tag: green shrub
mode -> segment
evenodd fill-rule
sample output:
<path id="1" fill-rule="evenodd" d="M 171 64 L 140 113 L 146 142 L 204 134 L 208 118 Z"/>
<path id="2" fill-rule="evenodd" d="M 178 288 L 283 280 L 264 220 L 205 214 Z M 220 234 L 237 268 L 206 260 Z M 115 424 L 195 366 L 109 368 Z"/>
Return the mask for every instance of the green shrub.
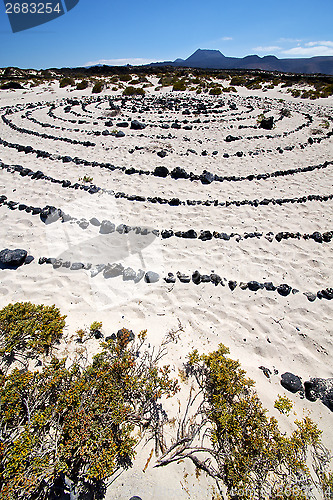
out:
<path id="1" fill-rule="evenodd" d="M 237 76 L 237 75 L 233 77 L 232 78 L 230 82 L 230 86 L 245 86 L 246 82 L 246 78 L 241 76 Z"/>
<path id="2" fill-rule="evenodd" d="M 181 80 L 179 80 L 173 84 L 173 91 L 186 91 L 187 88 L 185 82 Z"/>
<path id="3" fill-rule="evenodd" d="M 322 124 L 321 122 L 319 126 L 324 128 L 327 129 L 328 129 L 330 125 L 329 121 L 325 119 L 326 120 L 323 120 Z"/>
<path id="4" fill-rule="evenodd" d="M 177 436 L 169 448 L 164 447 L 158 466 L 164 466 L 170 463 L 191 460 L 195 466 L 205 472 L 216 481 L 221 492 L 224 485 L 227 489 L 227 498 L 238 500 L 242 498 L 265 499 L 291 498 L 299 500 L 309 498 L 306 494 L 313 485 L 323 492 L 332 484 L 333 476 L 329 471 L 331 457 L 328 450 L 322 445 L 320 438 L 321 432 L 308 417 L 295 422 L 296 428 L 289 437 L 280 431 L 277 420 L 273 417 L 269 417 L 253 387 L 254 383 L 240 367 L 239 362 L 227 357 L 229 351 L 222 343 L 217 350 L 207 355 L 201 355 L 195 350 L 190 354 L 183 374 L 193 383 L 184 414 L 179 416 L 179 425 L 175 432 Z M 316 477 L 311 474 L 307 461 L 308 457 L 311 460 Z M 291 406 L 284 401 L 282 405 L 283 410 Z M 289 491 L 297 492 L 293 496 L 287 495 Z M 199 402 L 197 395 L 202 395 Z"/>
<path id="5" fill-rule="evenodd" d="M 133 96 L 137 95 L 139 96 L 143 96 L 145 95 L 145 91 L 141 88 L 136 88 L 132 86 L 127 86 L 124 90 L 122 94 L 125 96 Z"/>
<path id="6" fill-rule="evenodd" d="M 293 404 L 291 400 L 285 396 L 278 395 L 278 397 L 274 404 L 274 406 L 281 414 L 285 414 L 288 416 L 289 416 L 291 409 L 292 411 L 293 405 Z"/>
<path id="7" fill-rule="evenodd" d="M 100 330 L 102 327 L 102 322 L 94 321 L 90 326 L 90 333 L 95 332 L 93 331 Z"/>
<path id="8" fill-rule="evenodd" d="M 222 92 L 221 87 L 216 86 L 216 87 L 211 88 L 209 92 L 210 95 L 221 95 Z"/>
<path id="9" fill-rule="evenodd" d="M 53 344 L 59 341 L 62 335 L 65 324 L 65 316 L 61 316 L 59 309 L 54 306 L 36 305 L 29 302 L 22 302 L 20 303 L 10 304 L 0 311 L 0 354 L 9 360 L 19 354 L 32 355 L 48 354 Z"/>
<path id="10" fill-rule="evenodd" d="M 93 181 L 93 177 L 86 175 L 85 175 L 81 178 L 79 178 L 79 181 L 82 181 L 84 183 L 91 183 Z"/>
<path id="11" fill-rule="evenodd" d="M 164 417 L 160 404 L 160 398 L 174 395 L 178 389 L 177 381 L 170 379 L 170 368 L 156 366 L 161 353 L 156 358 L 144 347 L 145 331 L 140 334 L 137 342 L 131 342 L 129 330 L 122 329 L 116 341 L 110 340 L 102 344 L 103 351 L 93 357 L 93 362 L 85 367 L 75 363 L 67 369 L 64 361 L 55 358 L 39 372 L 13 370 L 7 377 L 0 373 L 0 429 L 1 433 L 0 450 L 0 496 L 2 500 L 28 500 L 58 498 L 53 489 L 54 484 L 62 485 L 62 477 L 66 477 L 73 486 L 71 493 L 77 498 L 104 498 L 98 492 L 103 491 L 103 481 L 117 471 L 131 466 L 141 431 L 158 429 Z"/>
<path id="12" fill-rule="evenodd" d="M 59 83 L 60 88 L 63 88 L 69 86 L 74 86 L 75 84 L 75 83 L 74 79 L 69 77 L 64 77 L 66 78 L 61 79 Z"/>
<path id="13" fill-rule="evenodd" d="M 76 89 L 79 90 L 84 90 L 89 87 L 88 86 L 89 84 L 87 80 L 82 80 L 81 82 L 77 83 Z"/>
<path id="14" fill-rule="evenodd" d="M 129 82 L 132 78 L 130 74 L 122 74 L 118 76 L 119 80 L 123 82 Z"/>
<path id="15" fill-rule="evenodd" d="M 97 81 L 93 87 L 92 92 L 93 93 L 101 93 L 104 87 L 104 83 L 100 81 L 98 83 Z"/>

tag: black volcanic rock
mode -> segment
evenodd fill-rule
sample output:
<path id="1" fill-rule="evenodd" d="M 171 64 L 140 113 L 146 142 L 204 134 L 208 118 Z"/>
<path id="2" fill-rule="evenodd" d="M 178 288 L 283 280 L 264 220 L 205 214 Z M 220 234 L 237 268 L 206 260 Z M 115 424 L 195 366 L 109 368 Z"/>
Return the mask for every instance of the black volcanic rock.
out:
<path id="1" fill-rule="evenodd" d="M 1 269 L 12 268 L 16 268 L 22 265 L 27 257 L 27 251 L 25 250 L 19 249 L 13 250 L 5 249 L 0 252 L 0 267 Z"/>
<path id="2" fill-rule="evenodd" d="M 285 372 L 285 373 L 281 375 L 281 384 L 284 388 L 293 393 L 295 393 L 302 390 L 303 386 L 300 377 L 297 376 L 289 372 Z"/>
<path id="3" fill-rule="evenodd" d="M 268 118 L 263 118 L 260 122 L 259 127 L 264 129 L 267 130 L 272 130 L 274 125 L 274 119 L 272 116 Z"/>
<path id="4" fill-rule="evenodd" d="M 167 177 L 169 173 L 169 171 L 166 167 L 162 166 L 159 166 L 155 168 L 153 175 L 160 177 Z"/>
<path id="5" fill-rule="evenodd" d="M 137 120 L 133 120 L 131 123 L 131 127 L 130 128 L 134 130 L 143 130 L 146 126 L 146 125 L 142 123 Z"/>

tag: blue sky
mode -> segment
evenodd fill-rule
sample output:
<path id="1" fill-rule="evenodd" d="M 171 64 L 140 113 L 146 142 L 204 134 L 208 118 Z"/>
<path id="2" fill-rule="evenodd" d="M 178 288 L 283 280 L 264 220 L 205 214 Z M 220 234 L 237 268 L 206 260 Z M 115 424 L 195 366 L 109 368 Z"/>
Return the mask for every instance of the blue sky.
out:
<path id="1" fill-rule="evenodd" d="M 269 0 L 122 0 L 80 0 L 76 7 L 61 17 L 41 26 L 18 33 L 12 33 L 3 2 L 0 1 L 0 67 L 13 66 L 36 68 L 79 66 L 96 63 L 115 64 L 140 64 L 153 61 L 171 60 L 188 57 L 198 48 L 219 49 L 224 55 L 238 57 L 256 53 L 261 56 L 272 54 L 280 58 L 295 57 L 308 57 L 320 55 L 333 55 L 333 0 L 279 0 L 273 3 Z"/>

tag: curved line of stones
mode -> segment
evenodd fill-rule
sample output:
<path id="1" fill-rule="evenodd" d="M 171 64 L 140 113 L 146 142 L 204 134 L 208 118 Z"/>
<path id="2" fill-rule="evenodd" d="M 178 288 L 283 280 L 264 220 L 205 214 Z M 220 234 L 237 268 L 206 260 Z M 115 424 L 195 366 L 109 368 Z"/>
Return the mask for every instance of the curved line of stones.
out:
<path id="1" fill-rule="evenodd" d="M 76 157 L 74 160 L 74 163 L 78 164 L 82 163 L 86 165 L 106 167 L 112 169 L 118 168 L 119 170 L 126 171 L 125 173 L 141 173 L 139 174 L 146 173 L 146 171 L 140 170 L 138 171 L 121 167 L 116 167 L 109 164 L 105 164 L 97 162 L 91 162 L 84 160 L 82 160 Z M 330 138 L 333 134 L 333 129 L 323 137 L 318 138 L 314 138 L 309 137 L 308 141 L 305 143 L 300 143 L 300 148 L 303 149 L 307 146 L 311 145 L 315 143 L 320 143 L 322 140 Z M 233 156 L 241 157 L 246 156 L 241 150 L 232 155 L 225 153 L 223 156 L 226 158 Z M 279 153 L 283 153 L 285 151 L 290 151 L 296 147 L 294 146 L 288 146 L 283 149 L 280 147 L 276 148 Z M 251 156 L 256 156 L 260 153 L 251 151 L 247 153 Z M 70 156 L 60 157 L 61 158 L 65 158 L 65 161 L 73 161 Z M 11 147 L 12 143 L 7 143 L 7 141 L 1 142 Z M 10 112 L 10 107 L 3 108 L 6 112 Z M 30 150 L 25 152 L 32 152 L 34 151 L 29 145 L 28 148 Z M 265 152 L 265 150 L 261 150 L 261 153 Z M 50 153 L 44 152 L 46 154 L 51 155 Z M 39 156 L 43 156 L 43 154 L 39 154 Z M 17 144 L 12 146 L 17 147 Z M 20 104 L 20 110 L 22 107 Z M 193 180 L 196 180 L 194 176 Z"/>
<path id="2" fill-rule="evenodd" d="M 313 121 L 312 117 L 306 113 L 298 112 L 307 118 L 307 121 L 299 126 L 293 130 L 279 134 L 270 135 L 270 134 L 258 136 L 259 135 L 252 136 L 238 137 L 228 136 L 225 140 L 229 142 L 241 140 L 264 139 L 273 139 L 282 137 L 286 137 L 292 134 L 296 133 L 306 127 L 309 127 Z M 66 131 L 66 129 L 50 124 L 45 124 L 42 122 L 38 121 L 33 118 L 32 121 L 38 124 L 43 127 L 47 126 L 48 127 L 64 130 Z M 75 132 L 87 133 L 100 136 L 103 132 L 99 132 L 87 131 L 78 129 L 74 129 Z M 180 129 L 181 125 L 179 124 L 179 120 L 174 120 L 170 128 L 176 128 Z M 159 126 L 162 128 L 167 128 L 162 126 L 154 124 L 145 124 L 151 127 L 155 127 Z M 188 120 L 184 120 L 185 128 L 186 126 L 188 130 Z M 99 117 L 95 119 L 104 119 L 103 117 Z M 164 123 L 171 122 L 170 120 Z M 42 107 L 38 109 L 44 109 Z M 194 121 L 193 123 L 199 123 Z M 232 139 L 227 140 L 230 137 Z M 72 124 L 74 122 L 71 120 Z"/>
<path id="3" fill-rule="evenodd" d="M 72 271 L 85 270 L 89 271 L 92 278 L 103 272 L 104 279 L 114 278 L 122 276 L 123 281 L 132 281 L 138 284 L 143 278 L 146 283 L 156 283 L 161 279 L 158 273 L 151 271 L 146 272 L 141 269 L 136 272 L 131 267 L 125 268 L 121 263 L 103 264 L 98 264 L 94 266 L 90 263 L 87 263 L 64 261 L 60 259 L 45 257 L 40 257 L 38 261 L 39 265 L 47 264 L 51 264 L 54 269 L 65 268 Z M 191 276 L 178 271 L 175 276 L 173 272 L 169 272 L 167 277 L 162 278 L 168 284 L 175 284 L 177 280 L 176 276 L 181 283 L 186 284 L 192 282 L 196 285 L 211 283 L 216 286 L 221 285 L 224 287 L 227 284 L 230 290 L 234 291 L 238 285 L 237 281 L 222 278 L 214 272 L 210 274 L 202 274 L 196 270 Z M 294 295 L 300 291 L 285 283 L 276 286 L 271 282 L 266 282 L 262 283 L 255 281 L 239 282 L 239 287 L 242 291 L 247 290 L 254 292 L 261 290 L 276 292 L 283 297 L 287 297 L 291 293 Z M 315 298 L 333 300 L 333 288 L 327 288 L 317 291 L 316 294 L 309 292 L 303 292 L 310 302 L 314 302 Z M 30 255 L 29 263 L 33 260 Z"/>
<path id="4" fill-rule="evenodd" d="M 95 146 L 97 144 L 87 141 L 81 141 L 73 139 L 54 136 L 49 134 L 41 133 L 31 130 L 20 127 L 15 124 L 6 117 L 6 115 L 11 113 L 7 112 L 1 115 L 3 122 L 12 129 L 18 132 L 25 134 L 32 135 L 46 139 L 49 139 L 57 141 L 61 141 L 73 144 L 79 144 L 87 147 L 91 146 Z"/>
<path id="5" fill-rule="evenodd" d="M 25 118 L 33 123 L 37 124 L 38 125 L 43 128 L 50 128 L 60 130 L 64 132 L 75 132 L 82 133 L 88 135 L 93 135 L 98 136 L 103 135 L 102 132 L 97 132 L 89 130 L 77 128 L 68 129 L 70 128 L 62 127 L 58 126 L 38 120 L 32 116 L 30 111 L 28 111 L 20 118 Z M 106 120 L 103 118 L 95 118 L 96 120 L 99 119 Z M 77 123 L 74 119 L 71 123 Z M 78 125 L 79 124 L 81 124 L 79 119 Z M 85 123 L 89 124 L 89 121 Z M 83 121 L 82 119 L 81 122 Z"/>
<path id="6" fill-rule="evenodd" d="M 268 139 L 273 138 L 285 137 L 300 130 L 305 127 L 310 125 L 313 120 L 309 114 L 298 111 L 301 114 L 307 117 L 308 121 L 300 126 L 293 130 L 288 132 L 284 132 L 283 134 L 277 134 L 271 135 L 269 134 L 265 136 L 259 136 L 237 137 L 232 137 L 232 140 L 241 140 L 248 139 L 246 140 L 266 138 Z M 91 103 L 91 98 L 89 98 L 89 103 L 92 104 L 102 99 L 103 98 L 96 98 Z M 100 135 L 102 132 L 95 132 L 94 135 Z M 254 109 L 251 105 L 249 111 L 252 111 Z M 82 109 L 85 103 L 81 103 Z M 69 99 L 67 102 L 74 102 Z M 80 117 L 81 115 L 75 113 Z M 57 128 L 52 125 L 49 126 Z M 173 128 L 180 128 L 179 124 L 178 127 Z M 39 123 L 43 126 L 42 122 Z M 100 119 L 104 119 L 101 116 Z M 177 125 L 175 122 L 173 125 Z M 105 101 L 107 98 L 105 96 Z M 215 112 L 217 110 L 214 108 Z M 150 126 L 155 126 L 151 124 Z M 110 103 L 110 98 L 109 101 Z M 80 130 L 75 130 L 78 131 Z"/>
<path id="7" fill-rule="evenodd" d="M 27 176 L 33 180 L 44 180 L 61 185 L 64 188 L 80 189 L 93 194 L 100 192 L 113 196 L 117 199 L 119 198 L 137 202 L 143 202 L 163 204 L 167 204 L 170 206 L 176 206 L 185 205 L 192 206 L 199 205 L 206 206 L 225 207 L 234 206 L 238 207 L 248 205 L 256 207 L 261 206 L 266 206 L 270 204 L 276 204 L 281 205 L 287 203 L 305 203 L 309 201 L 316 201 L 325 202 L 333 198 L 333 194 L 325 195 L 309 195 L 301 197 L 287 198 L 265 198 L 261 200 L 235 200 L 220 202 L 217 200 L 190 200 L 182 201 L 178 198 L 145 197 L 140 195 L 130 195 L 123 192 L 115 192 L 112 190 L 103 189 L 94 185 L 86 185 L 77 183 L 73 184 L 68 180 L 61 180 L 53 178 L 49 176 L 45 176 L 42 171 L 33 171 L 28 168 L 24 168 L 19 165 L 11 166 L 4 164 L 0 162 L 0 168 L 4 169 L 11 173 L 15 172 L 19 172 L 22 177 Z M 326 167 L 331 163 L 326 162 Z"/>
<path id="8" fill-rule="evenodd" d="M 221 120 L 227 121 L 236 121 L 245 120 L 249 117 L 241 117 L 242 114 L 249 113 L 255 109 L 251 106 L 249 110 L 244 110 L 238 113 L 232 113 L 224 115 Z M 51 117 L 63 121 L 67 121 L 73 123 L 77 123 L 77 120 L 73 120 L 64 118 L 54 114 L 52 111 L 59 108 L 63 106 L 52 106 L 52 104 L 47 114 Z M 81 115 L 71 109 L 69 112 L 76 116 L 80 118 L 88 118 L 84 115 Z M 222 111 L 217 110 L 213 109 L 216 114 L 220 114 Z M 94 107 L 97 108 L 99 104 L 103 104 L 105 102 L 100 102 Z M 239 118 L 228 118 L 231 116 L 239 116 Z M 171 123 L 173 120 L 168 120 L 164 123 Z M 211 121 L 209 120 L 202 122 L 204 123 L 208 123 Z M 108 110 L 106 109 L 101 111 L 107 112 Z M 100 117 L 98 119 L 104 119 L 106 118 Z M 68 105 L 67 109 L 72 106 Z M 88 117 L 93 119 L 95 117 Z M 192 123 L 198 123 L 193 121 Z M 67 101 L 71 101 L 70 99 Z"/>
<path id="9" fill-rule="evenodd" d="M 85 230 L 91 225 L 95 227 L 99 227 L 99 234 L 109 234 L 116 231 L 120 234 L 127 234 L 132 231 L 143 236 L 146 236 L 151 233 L 164 240 L 173 237 L 182 238 L 188 240 L 198 239 L 202 241 L 219 240 L 229 241 L 233 238 L 238 242 L 242 240 L 253 239 L 253 238 L 260 239 L 263 237 L 270 242 L 292 239 L 302 240 L 312 240 L 318 243 L 330 243 L 333 238 L 333 230 L 324 232 L 315 231 L 312 233 L 288 232 L 286 231 L 277 233 L 269 232 L 264 235 L 262 232 L 246 232 L 242 235 L 234 232 L 230 233 L 206 230 L 200 230 L 200 233 L 192 229 L 185 231 L 164 230 L 143 228 L 137 226 L 132 227 L 122 223 L 117 226 L 111 221 L 107 220 L 99 221 L 96 217 L 92 217 L 89 221 L 86 219 L 79 219 L 64 213 L 61 209 L 48 205 L 42 208 L 38 207 L 29 206 L 25 204 L 8 200 L 5 195 L 0 195 L 0 205 L 6 206 L 11 210 L 19 210 L 34 215 L 39 215 L 42 222 L 49 224 L 59 221 L 63 223 L 69 222 L 76 223 L 81 229 Z"/>
<path id="10" fill-rule="evenodd" d="M 167 168 L 162 166 L 156 167 L 154 171 L 140 170 L 133 167 L 128 168 L 124 167 L 116 166 L 112 164 L 95 161 L 91 162 L 77 157 L 73 158 L 67 155 L 55 155 L 43 150 L 37 150 L 30 146 L 25 146 L 18 144 L 12 143 L 0 138 L 0 144 L 6 147 L 13 148 L 20 152 L 35 154 L 39 157 L 48 158 L 52 160 L 61 160 L 65 163 L 72 162 L 78 165 L 82 164 L 86 166 L 105 168 L 111 171 L 118 170 L 128 175 L 138 174 L 141 175 L 154 175 L 160 177 L 170 177 L 175 180 L 180 179 L 194 181 L 200 180 L 204 184 L 209 184 L 214 181 L 219 182 L 234 182 L 258 180 L 265 180 L 272 177 L 277 177 L 309 172 L 314 170 L 326 168 L 332 164 L 332 160 L 315 166 L 300 167 L 294 169 L 280 170 L 270 173 L 256 174 L 250 174 L 246 176 L 220 176 L 204 170 L 202 174 L 199 175 L 192 172 L 188 173 L 184 168 L 177 167 L 170 172 Z M 333 131 L 327 134 L 327 137 L 332 137 Z M 321 142 L 319 137 L 315 142 Z M 313 144 L 313 140 L 306 144 Z M 70 181 L 64 181 L 67 183 Z"/>
<path id="11" fill-rule="evenodd" d="M 49 110 L 47 114 L 54 120 L 60 120 L 64 121 L 68 123 L 77 124 L 88 124 L 92 123 L 82 119 L 80 120 L 67 119 L 60 117 Z M 164 125 L 170 123 L 179 123 L 179 120 L 165 120 L 160 124 L 156 125 L 155 123 L 151 122 L 145 122 L 146 125 L 152 128 L 154 127 L 158 127 L 162 129 L 169 129 L 170 127 Z M 183 120 L 182 123 L 187 126 L 187 128 L 183 127 L 185 130 L 189 130 L 188 125 L 197 124 L 201 123 L 204 124 L 211 123 L 213 120 L 206 120 L 202 121 L 199 119 L 191 121 L 187 120 Z M 89 133 L 89 134 L 98 136 L 102 135 L 102 132 L 87 131 L 82 129 L 74 129 L 74 131 L 79 131 Z M 41 122 L 31 118 L 29 120 L 33 121 L 43 127 L 52 127 L 52 125 Z M 107 117 L 92 117 L 92 120 L 108 121 L 111 122 L 111 120 Z M 235 121 L 239 121 L 249 119 L 246 117 L 235 119 L 229 119 L 228 122 Z M 252 128 L 258 128 L 255 126 L 240 126 L 239 129 Z M 65 128 L 53 125 L 53 128 L 64 130 L 66 130 Z M 196 130 L 204 130 L 204 127 L 196 127 Z M 229 130 L 229 127 L 221 127 L 224 129 Z M 222 121 L 226 121 L 224 118 Z M 113 126 L 112 124 L 107 126 Z M 216 122 L 216 120 L 213 121 Z"/>
<path id="12" fill-rule="evenodd" d="M 43 128 L 52 128 L 64 131 L 69 130 L 64 127 L 54 125 L 40 121 L 31 116 L 32 111 L 30 110 L 25 113 L 22 117 L 26 118 L 34 123 L 39 125 Z M 58 116 L 53 113 L 53 109 L 57 108 L 51 106 L 47 113 L 51 118 L 60 120 L 74 124 L 88 124 L 91 123 L 84 120 L 78 120 L 66 119 Z M 89 131 L 82 129 L 74 129 L 70 131 L 85 133 L 92 135 L 98 136 L 102 135 L 102 132 Z M 89 117 L 93 120 L 101 120 L 105 121 L 108 118 L 102 117 Z M 41 106 L 36 105 L 34 110 L 43 110 L 46 106 L 41 105 Z M 178 123 L 178 120 L 173 121 L 171 120 L 167 120 L 162 123 Z M 200 123 L 195 120 L 193 122 L 189 122 L 187 119 L 183 121 L 184 124 L 191 123 Z M 150 127 L 159 126 L 152 123 L 147 123 Z M 83 115 L 70 111 L 77 116 L 81 117 Z M 212 120 L 206 120 L 202 123 L 208 123 Z M 244 118 L 240 118 L 237 120 L 243 120 L 248 119 L 245 117 Z M 161 128 L 166 129 L 162 125 L 160 125 Z M 236 114 L 237 113 L 232 113 L 231 116 Z M 246 113 L 243 110 L 242 113 Z M 67 109 L 71 106 L 66 106 L 68 108 Z"/>

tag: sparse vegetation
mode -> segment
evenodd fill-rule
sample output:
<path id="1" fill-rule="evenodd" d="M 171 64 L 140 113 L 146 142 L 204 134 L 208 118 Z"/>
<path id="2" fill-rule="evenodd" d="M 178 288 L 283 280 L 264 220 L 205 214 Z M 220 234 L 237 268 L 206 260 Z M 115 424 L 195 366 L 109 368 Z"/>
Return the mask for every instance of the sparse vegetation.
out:
<path id="1" fill-rule="evenodd" d="M 280 110 L 280 114 L 281 118 L 288 117 L 292 116 L 291 115 L 291 113 L 289 109 L 287 108 L 283 108 Z"/>
<path id="2" fill-rule="evenodd" d="M 101 93 L 104 87 L 104 83 L 101 81 L 99 81 L 95 83 L 92 89 L 92 93 Z"/>
<path id="3" fill-rule="evenodd" d="M 159 368 L 158 363 L 163 355 L 163 347 L 155 354 L 145 346 L 146 331 L 140 333 L 136 342 L 131 341 L 131 332 L 124 329 L 119 331 L 116 338 L 103 343 L 101 352 L 93 357 L 93 362 L 82 366 L 77 362 L 66 368 L 66 361 L 54 358 L 39 372 L 14 369 L 7 377 L 1 372 L 0 405 L 1 438 L 0 447 L 0 495 L 3 500 L 27 500 L 58 497 L 61 493 L 87 499 L 100 498 L 104 488 L 103 481 L 118 470 L 130 467 L 135 456 L 135 449 L 143 430 L 156 432 L 164 418 L 160 403 L 161 398 L 174 395 L 178 391 L 177 381 L 170 379 L 170 370 L 167 366 Z"/>
<path id="4" fill-rule="evenodd" d="M 185 81 L 181 80 L 177 81 L 173 84 L 173 91 L 186 91 L 187 87 Z"/>
<path id="5" fill-rule="evenodd" d="M 288 417 L 293 407 L 293 404 L 291 400 L 285 396 L 278 395 L 278 397 L 274 404 L 274 407 L 282 414 L 286 414 Z"/>
<path id="6" fill-rule="evenodd" d="M 59 342 L 62 335 L 65 324 L 65 316 L 61 315 L 59 309 L 54 306 L 36 305 L 29 302 L 21 302 L 13 304 L 9 304 L 0 311 L 0 354 L 2 357 L 2 365 L 7 365 L 17 358 L 23 363 L 28 363 L 30 357 L 35 357 L 42 354 L 48 354 L 55 343 Z"/>
<path id="7" fill-rule="evenodd" d="M 217 86 L 216 86 L 212 88 L 211 88 L 209 92 L 210 95 L 221 95 L 222 92 L 221 87 Z"/>
<path id="8" fill-rule="evenodd" d="M 102 498 L 106 479 L 122 469 L 130 467 L 135 457 L 136 445 L 148 434 L 155 439 L 155 452 L 162 452 L 156 467 L 189 459 L 195 464 L 197 478 L 203 471 L 216 481 L 220 495 L 226 486 L 229 499 L 239 500 L 241 491 L 250 493 L 246 497 L 261 500 L 267 497 L 299 500 L 312 497 L 312 492 L 319 491 L 325 500 L 331 499 L 329 490 L 333 485 L 333 476 L 329 469 L 331 457 L 321 441 L 321 432 L 308 417 L 295 422 L 295 429 L 289 437 L 280 431 L 276 419 L 269 417 L 253 387 L 254 383 L 241 368 L 239 362 L 228 357 L 229 350 L 221 344 L 217 350 L 204 356 L 193 350 L 180 374 L 181 381 L 189 388 L 189 398 L 184 413 L 168 420 L 161 405 L 162 399 L 174 396 L 179 390 L 178 382 L 170 377 L 170 366 L 159 367 L 169 342 L 176 342 L 179 329 L 171 332 L 157 351 L 146 346 L 146 331 L 141 332 L 136 339 L 132 331 L 123 328 L 100 344 L 101 350 L 90 363 L 83 355 L 67 367 L 66 359 L 50 358 L 39 371 L 31 372 L 26 365 L 23 370 L 8 368 L 7 373 L 0 372 L 0 497 L 5 500 L 30 500 L 55 498 L 62 494 L 88 499 Z M 1 354 L 34 351 L 38 356 L 49 352 L 51 347 L 61 336 L 65 319 L 55 307 L 35 306 L 29 303 L 11 304 L 0 311 Z M 102 323 L 95 320 L 89 328 L 76 330 L 80 343 L 101 335 Z M 292 409 L 292 401 L 280 395 L 273 406 L 287 416 Z M 162 428 L 169 425 L 168 434 L 173 440 L 168 444 Z M 311 457 L 312 470 L 307 466 Z"/>
<path id="9" fill-rule="evenodd" d="M 77 83 L 76 89 L 79 90 L 84 90 L 89 87 L 88 86 L 89 84 L 87 80 L 82 80 L 81 82 Z"/>
<path id="10" fill-rule="evenodd" d="M 129 82 L 132 78 L 133 77 L 129 74 L 120 74 L 118 77 L 118 79 L 122 82 Z"/>
<path id="11" fill-rule="evenodd" d="M 69 77 L 64 77 L 66 78 L 61 79 L 59 83 L 60 88 L 63 88 L 69 86 L 73 86 L 75 85 L 75 81 L 74 79 Z"/>
<path id="12" fill-rule="evenodd" d="M 132 86 L 128 86 L 124 89 L 123 94 L 125 96 L 133 96 L 137 95 L 139 96 L 143 96 L 145 95 L 145 91 L 141 88 L 137 88 Z"/>
<path id="13" fill-rule="evenodd" d="M 81 178 L 79 178 L 79 181 L 81 181 L 85 183 L 91 183 L 93 181 L 93 177 L 86 175 L 85 175 Z"/>
<path id="14" fill-rule="evenodd" d="M 248 378 L 238 362 L 227 357 L 229 350 L 221 344 L 218 350 L 207 355 L 201 355 L 195 350 L 189 356 L 185 374 L 193 383 L 185 412 L 179 416 L 179 423 L 176 435 L 168 446 L 164 446 L 158 467 L 185 460 L 191 460 L 195 466 L 205 472 L 216 481 L 221 495 L 223 486 L 227 488 L 228 498 L 236 500 L 242 497 L 262 500 L 268 497 L 273 499 L 284 498 L 305 499 L 312 490 L 320 491 L 325 499 L 331 498 L 329 491 L 333 481 L 333 476 L 329 469 L 331 457 L 328 451 L 322 444 L 320 438 L 321 432 L 313 422 L 307 417 L 295 423 L 296 428 L 289 437 L 282 433 L 275 418 L 269 417 L 253 387 L 254 382 Z M 312 456 L 312 466 L 316 476 L 312 476 L 306 460 Z M 285 409 L 288 404 L 284 401 L 280 407 Z"/>

